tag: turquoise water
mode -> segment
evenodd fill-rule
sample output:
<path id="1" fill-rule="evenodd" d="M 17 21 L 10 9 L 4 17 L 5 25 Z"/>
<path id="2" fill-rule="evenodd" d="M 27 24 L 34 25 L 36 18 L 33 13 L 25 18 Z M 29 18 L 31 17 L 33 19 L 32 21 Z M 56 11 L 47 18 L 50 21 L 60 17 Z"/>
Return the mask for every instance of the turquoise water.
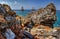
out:
<path id="1" fill-rule="evenodd" d="M 16 14 L 18 15 L 25 16 L 30 12 L 32 11 L 30 10 L 21 11 L 19 10 L 15 10 Z M 56 12 L 57 20 L 54 25 L 56 27 L 60 25 L 60 10 L 57 10 Z"/>
<path id="2" fill-rule="evenodd" d="M 22 16 L 26 16 L 30 11 L 31 13 L 31 10 L 27 10 L 23 11 L 19 10 L 13 10 L 15 11 L 17 15 Z"/>
<path id="3" fill-rule="evenodd" d="M 54 25 L 56 27 L 60 26 L 60 10 L 57 10 L 56 12 L 57 20 Z"/>

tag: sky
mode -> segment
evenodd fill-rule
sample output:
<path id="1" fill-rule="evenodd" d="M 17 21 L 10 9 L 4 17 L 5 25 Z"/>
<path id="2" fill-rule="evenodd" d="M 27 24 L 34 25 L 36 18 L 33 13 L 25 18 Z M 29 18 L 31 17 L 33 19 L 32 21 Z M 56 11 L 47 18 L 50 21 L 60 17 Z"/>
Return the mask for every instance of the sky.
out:
<path id="1" fill-rule="evenodd" d="M 42 8 L 46 6 L 50 3 L 54 3 L 56 7 L 57 10 L 60 10 L 60 0 L 0 0 L 0 3 L 3 4 L 7 4 L 13 9 L 21 9 L 22 5 L 24 8 L 25 9 L 32 9 L 33 6 L 36 10 L 37 9 Z"/>

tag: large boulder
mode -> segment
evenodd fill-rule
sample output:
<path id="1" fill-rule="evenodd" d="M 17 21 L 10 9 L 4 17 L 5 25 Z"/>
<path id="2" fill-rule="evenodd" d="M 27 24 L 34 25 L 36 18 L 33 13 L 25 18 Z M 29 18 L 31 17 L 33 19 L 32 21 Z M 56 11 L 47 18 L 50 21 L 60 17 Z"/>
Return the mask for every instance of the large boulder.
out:
<path id="1" fill-rule="evenodd" d="M 15 20 L 16 14 L 10 7 L 9 5 L 5 4 L 0 4 L 0 23 L 3 24 L 3 23 L 8 25 L 12 25 L 13 24 Z"/>
<path id="2" fill-rule="evenodd" d="M 51 12 L 54 12 L 56 15 L 56 8 L 54 4 L 52 3 L 51 3 L 45 7 L 48 9 L 51 9 Z"/>
<path id="3" fill-rule="evenodd" d="M 0 4 L 0 16 L 2 14 L 3 16 L 6 12 L 2 4 Z"/>
<path id="4" fill-rule="evenodd" d="M 31 20 L 31 18 L 33 22 L 37 24 L 41 24 L 46 26 L 53 27 L 54 22 L 55 24 L 56 18 L 56 9 L 53 3 L 48 4 L 45 8 L 42 8 L 34 12 L 31 12 L 31 13 L 27 15 L 27 19 Z"/>
<path id="5" fill-rule="evenodd" d="M 9 5 L 5 4 L 3 4 L 4 9 L 5 7 L 6 12 L 7 12 L 11 11 L 11 9 Z"/>

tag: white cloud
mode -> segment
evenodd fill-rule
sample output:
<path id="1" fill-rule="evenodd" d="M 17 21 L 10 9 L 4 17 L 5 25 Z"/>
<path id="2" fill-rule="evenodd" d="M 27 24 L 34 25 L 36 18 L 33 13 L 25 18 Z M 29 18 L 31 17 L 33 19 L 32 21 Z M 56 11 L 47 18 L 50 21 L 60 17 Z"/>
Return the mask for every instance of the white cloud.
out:
<path id="1" fill-rule="evenodd" d="M 19 2 L 15 1 L 14 4 L 17 4 Z"/>
<path id="2" fill-rule="evenodd" d="M 1 1 L 3 2 L 0 2 L 2 4 L 8 4 L 8 2 L 7 2 Z"/>

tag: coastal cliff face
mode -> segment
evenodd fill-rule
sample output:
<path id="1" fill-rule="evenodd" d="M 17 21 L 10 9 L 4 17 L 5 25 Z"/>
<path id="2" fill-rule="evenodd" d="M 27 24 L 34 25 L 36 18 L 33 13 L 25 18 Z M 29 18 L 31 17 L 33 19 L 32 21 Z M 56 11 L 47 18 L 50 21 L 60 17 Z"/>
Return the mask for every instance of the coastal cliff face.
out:
<path id="1" fill-rule="evenodd" d="M 41 39 L 44 38 L 44 39 L 48 39 L 49 38 L 49 39 L 54 39 L 52 37 L 55 37 L 50 34 L 55 33 L 53 32 L 54 30 L 52 28 L 54 23 L 55 23 L 57 17 L 56 17 L 56 9 L 53 3 L 48 4 L 45 8 L 42 8 L 36 11 L 33 11 L 26 16 L 26 17 L 18 16 L 18 15 L 16 15 L 16 13 L 12 10 L 11 9 L 10 6 L 6 5 L 6 4 L 0 4 L 0 29 L 2 28 L 3 29 L 3 28 L 6 28 L 7 25 L 15 34 L 17 39 L 18 39 L 18 38 L 21 39 L 22 36 L 23 36 L 23 34 L 25 34 L 24 32 L 26 32 L 26 30 L 24 28 L 28 29 L 27 28 L 31 30 L 30 32 L 27 30 L 29 34 L 32 34 L 27 36 L 35 35 L 38 34 L 38 36 L 40 36 L 40 38 L 39 39 L 41 38 Z M 59 35 L 60 31 L 57 33 L 58 34 L 58 36 L 57 36 L 59 38 L 60 34 Z M 1 39 L 4 38 L 4 36 L 1 37 Z M 0 30 L 0 33 L 1 33 L 1 30 Z M 25 30 L 23 33 L 23 30 Z M 45 36 L 46 38 L 43 37 Z M 28 26 L 28 27 L 25 27 Z M 27 32 L 26 35 L 27 35 Z M 32 27 L 32 26 L 34 26 Z M 21 27 L 23 27 L 21 28 Z M 22 30 L 20 31 L 20 30 Z M 3 35 L 1 34 L 1 35 Z M 26 36 L 24 35 L 24 36 Z M 3 27 L 2 27 L 3 26 Z M 9 26 L 10 26 L 10 27 Z M 46 26 L 46 27 L 45 26 Z M 59 28 L 60 29 L 60 28 Z M 56 29 L 57 30 L 57 29 Z M 55 35 L 55 34 L 54 34 Z M 41 36 L 40 35 L 41 35 Z M 52 37 L 51 36 L 52 36 Z M 42 38 L 41 38 L 42 37 Z M 50 38 L 49 38 L 50 37 Z"/>
<path id="2" fill-rule="evenodd" d="M 5 4 L 0 4 L 0 26 L 4 26 L 2 25 L 7 26 L 5 25 L 11 24 L 15 21 L 16 13 L 12 10 L 11 10 L 10 6 L 9 6 Z M 10 25 L 10 26 L 11 26 L 12 25 Z"/>
<path id="3" fill-rule="evenodd" d="M 48 4 L 45 8 L 42 8 L 36 11 L 34 11 L 28 14 L 27 17 L 28 19 L 33 21 L 34 23 L 39 24 L 45 25 L 51 27 L 53 27 L 54 22 L 55 24 L 56 18 L 56 8 L 53 3 Z"/>
<path id="4" fill-rule="evenodd" d="M 24 19 L 23 24 L 24 23 L 31 22 L 31 21 L 35 24 L 41 24 L 45 26 L 53 27 L 54 22 L 55 24 L 56 18 L 56 8 L 53 3 L 48 4 L 45 8 L 42 8 L 36 11 L 33 11 L 26 16 L 25 18 L 22 17 L 21 18 L 23 18 L 22 21 Z M 4 22 L 12 23 L 11 22 L 11 21 L 14 22 L 16 21 L 16 17 L 17 17 L 16 13 L 10 8 L 11 7 L 5 4 L 1 5 L 3 4 L 0 4 L 0 16 L 2 16 Z M 19 18 L 20 19 L 20 16 Z M 24 22 L 25 21 L 27 22 Z"/>

